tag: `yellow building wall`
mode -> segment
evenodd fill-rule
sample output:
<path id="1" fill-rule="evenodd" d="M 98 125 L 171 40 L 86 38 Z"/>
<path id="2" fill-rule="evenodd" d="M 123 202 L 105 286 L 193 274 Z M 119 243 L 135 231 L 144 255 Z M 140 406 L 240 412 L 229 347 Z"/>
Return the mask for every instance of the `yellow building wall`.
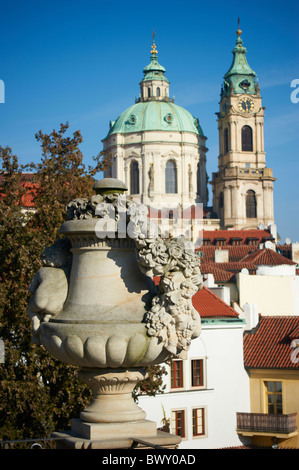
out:
<path id="1" fill-rule="evenodd" d="M 251 413 L 267 413 L 266 404 L 266 398 L 264 382 L 267 381 L 282 381 L 282 388 L 283 414 L 297 413 L 296 422 L 298 430 L 299 432 L 299 370 L 289 370 L 283 371 L 282 369 L 274 370 L 265 370 L 267 369 L 255 370 L 251 369 L 249 374 L 250 376 L 250 391 Z M 285 447 L 299 448 L 299 435 L 285 439 L 278 439 L 278 446 Z M 261 446 L 272 446 L 272 437 L 254 436 L 252 443 Z"/>
<path id="2" fill-rule="evenodd" d="M 265 315 L 299 315 L 299 276 L 279 276 L 257 275 L 250 275 L 241 273 L 237 273 L 237 285 L 239 293 L 239 304 L 241 308 L 247 303 L 250 304 L 256 304 L 258 308 L 258 313 Z"/>

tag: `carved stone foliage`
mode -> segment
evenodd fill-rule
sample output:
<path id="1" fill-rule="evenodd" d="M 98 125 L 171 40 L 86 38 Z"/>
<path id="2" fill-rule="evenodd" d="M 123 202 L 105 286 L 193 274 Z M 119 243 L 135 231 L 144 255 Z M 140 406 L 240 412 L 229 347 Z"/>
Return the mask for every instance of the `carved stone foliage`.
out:
<path id="1" fill-rule="evenodd" d="M 185 358 L 192 339 L 199 336 L 201 328 L 199 315 L 192 304 L 192 297 L 202 286 L 202 278 L 200 270 L 200 260 L 194 253 L 185 237 L 181 237 L 170 240 L 137 238 L 136 243 L 139 256 L 139 264 L 141 271 L 150 276 L 160 276 L 159 293 L 153 298 L 151 310 L 145 314 L 145 321 L 149 336 L 156 336 L 163 342 L 165 349 L 175 356 Z"/>

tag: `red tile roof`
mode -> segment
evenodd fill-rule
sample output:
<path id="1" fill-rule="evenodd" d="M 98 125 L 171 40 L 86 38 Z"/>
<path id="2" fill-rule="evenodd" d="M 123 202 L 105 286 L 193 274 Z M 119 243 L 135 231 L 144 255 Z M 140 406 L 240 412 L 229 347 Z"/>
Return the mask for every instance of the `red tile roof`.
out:
<path id="1" fill-rule="evenodd" d="M 251 229 L 253 230 L 219 230 L 209 231 L 203 230 L 203 239 L 209 239 L 213 243 L 217 239 L 222 239 L 226 240 L 226 244 L 229 245 L 232 239 L 240 239 L 243 241 L 244 245 L 248 239 L 258 239 L 258 243 L 262 243 L 266 240 L 273 240 L 273 237 L 269 231 L 267 230 Z"/>
<path id="2" fill-rule="evenodd" d="M 284 255 L 290 257 L 291 255 L 291 244 L 283 244 L 285 245 L 278 244 L 277 246 L 278 252 L 282 252 L 286 254 Z"/>
<path id="3" fill-rule="evenodd" d="M 265 249 L 257 250 L 250 254 L 243 259 L 243 262 L 251 262 L 259 266 L 264 265 L 272 266 L 283 265 L 296 265 L 296 263 L 290 260 L 284 256 L 271 249 L 263 248 Z"/>
<path id="4" fill-rule="evenodd" d="M 32 208 L 34 208 L 35 204 L 34 203 L 34 199 L 38 185 L 32 181 L 33 179 L 33 173 L 22 173 L 20 180 L 21 184 L 21 188 L 25 189 L 25 190 L 21 197 L 20 202 L 21 207 L 23 207 L 27 209 Z M 0 176 L 0 186 L 1 188 L 1 183 L 4 179 L 4 175 L 2 173 Z"/>
<path id="5" fill-rule="evenodd" d="M 214 245 L 212 246 L 202 246 L 196 249 L 196 252 L 203 252 L 203 259 L 202 257 L 203 262 L 209 261 L 214 262 L 215 258 L 215 250 L 228 250 L 229 254 L 229 262 L 237 262 L 241 260 L 250 253 L 256 250 L 256 247 L 248 245 L 232 246 L 231 245 L 219 246 Z"/>
<path id="6" fill-rule="evenodd" d="M 201 270 L 203 274 L 212 273 L 216 283 L 220 283 L 229 282 L 233 277 L 231 273 L 235 274 L 244 268 L 248 269 L 249 274 L 255 274 L 258 266 L 265 265 L 271 266 L 284 265 L 294 265 L 296 264 L 285 256 L 273 250 L 264 248 L 260 249 L 252 245 L 240 245 L 236 246 L 226 245 L 221 246 L 213 245 L 208 246 L 202 246 L 196 249 L 196 251 L 201 258 Z M 215 250 L 228 250 L 228 263 L 223 263 L 215 262 Z M 247 237 L 248 233 L 252 234 L 253 232 L 266 233 L 270 234 L 266 231 L 257 230 L 241 231 L 214 231 L 217 233 L 229 232 L 236 233 L 243 232 Z M 295 272 L 299 275 L 299 270 Z"/>
<path id="7" fill-rule="evenodd" d="M 294 315 L 292 316 L 260 316 L 258 326 L 250 332 L 246 332 L 244 336 L 244 363 L 246 368 L 271 369 L 299 369 L 299 354 L 296 354 L 295 348 L 291 347 L 291 343 L 295 338 L 299 338 L 299 316 Z"/>
<path id="8" fill-rule="evenodd" d="M 218 283 L 222 283 L 231 281 L 234 276 L 234 273 L 221 269 L 214 263 L 203 263 L 200 268 L 202 274 L 209 274 L 209 273 L 213 274 L 215 282 Z"/>
<path id="9" fill-rule="evenodd" d="M 233 318 L 238 318 L 238 313 L 215 294 L 204 286 L 201 290 L 200 290 L 193 296 L 192 301 L 194 307 L 198 312 L 202 318 L 208 318 L 215 317 L 220 318 L 224 317 Z"/>
<path id="10" fill-rule="evenodd" d="M 238 318 L 238 313 L 215 294 L 204 286 L 192 297 L 192 303 L 194 307 L 198 312 L 202 318 L 217 317 L 217 318 L 222 317 Z M 159 285 L 160 279 L 159 275 L 153 278 L 155 285 Z"/>
<path id="11" fill-rule="evenodd" d="M 26 192 L 24 194 L 21 199 L 21 206 L 25 208 L 33 208 L 35 207 L 34 200 L 36 193 L 37 187 L 38 187 L 36 183 L 24 182 L 22 185 L 22 187 L 26 188 Z"/>
<path id="12" fill-rule="evenodd" d="M 219 267 L 219 269 L 225 270 L 234 273 L 240 272 L 242 269 L 246 268 L 251 273 L 255 273 L 257 267 L 254 263 L 250 262 L 241 261 L 237 262 L 219 263 L 213 263 L 214 266 Z"/>

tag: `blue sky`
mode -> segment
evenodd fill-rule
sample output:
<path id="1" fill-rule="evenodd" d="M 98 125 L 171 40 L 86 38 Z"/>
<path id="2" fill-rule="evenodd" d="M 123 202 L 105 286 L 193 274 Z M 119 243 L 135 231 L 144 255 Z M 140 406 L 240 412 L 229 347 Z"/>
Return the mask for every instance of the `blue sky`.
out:
<path id="1" fill-rule="evenodd" d="M 159 62 L 166 68 L 166 75 L 170 82 L 170 96 L 174 96 L 177 104 L 186 108 L 198 119 L 208 140 L 207 168 L 209 179 L 217 169 L 218 137 L 216 115 L 223 76 L 231 65 L 236 37 L 237 21 L 239 17 L 249 64 L 257 74 L 265 108 L 265 145 L 267 165 L 272 168 L 275 176 L 274 205 L 276 223 L 283 242 L 287 236 L 293 241 L 299 241 L 299 212 L 298 208 L 299 164 L 298 146 L 299 134 L 299 104 L 291 101 L 291 81 L 299 78 L 298 1 L 264 1 L 259 2 L 182 0 L 144 2 L 140 1 L 56 1 L 12 1 L 1 4 L 0 53 L 0 78 L 5 82 L 5 103 L 0 103 L 0 146 L 10 146 L 22 162 L 39 161 L 41 153 L 34 134 L 40 129 L 46 133 L 59 128 L 60 123 L 69 121 L 71 133 L 80 128 L 84 141 L 81 147 L 87 165 L 102 148 L 101 140 L 107 135 L 110 120 L 115 120 L 119 114 L 132 104 L 139 93 L 139 83 L 143 76 L 142 69 L 149 63 L 153 29 L 155 28 Z"/>

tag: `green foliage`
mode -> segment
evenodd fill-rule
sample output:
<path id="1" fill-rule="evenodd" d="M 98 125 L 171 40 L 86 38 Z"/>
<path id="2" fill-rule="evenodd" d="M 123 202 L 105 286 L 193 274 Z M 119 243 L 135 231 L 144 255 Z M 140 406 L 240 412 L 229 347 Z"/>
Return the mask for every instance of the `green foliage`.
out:
<path id="1" fill-rule="evenodd" d="M 151 366 L 147 367 L 147 373 L 148 375 L 146 379 L 136 386 L 133 392 L 133 397 L 135 401 L 138 401 L 138 396 L 142 394 L 146 394 L 150 396 L 155 396 L 158 391 L 162 393 L 167 385 L 163 385 L 163 375 L 167 375 L 167 371 L 165 367 L 166 366 L 154 365 Z"/>
<path id="2" fill-rule="evenodd" d="M 75 367 L 65 365 L 54 358 L 41 346 L 34 345 L 31 340 L 31 322 L 26 310 L 30 297 L 28 287 L 35 274 L 41 266 L 40 256 L 46 246 L 50 246 L 59 236 L 59 229 L 65 218 L 65 205 L 75 198 L 91 195 L 95 175 L 110 164 L 110 158 L 101 153 L 95 158 L 93 167 L 85 167 L 79 147 L 83 140 L 79 130 L 70 137 L 66 135 L 68 124 L 61 124 L 59 131 L 54 131 L 49 135 L 38 132 L 35 137 L 41 146 L 42 154 L 40 163 L 20 166 L 17 158 L 9 147 L 4 148 L 0 147 L 0 184 L 1 188 L 0 203 L 0 338 L 4 339 L 5 351 L 5 363 L 0 365 L 0 440 L 6 440 L 47 437 L 55 430 L 63 430 L 69 428 L 71 418 L 79 416 L 80 412 L 91 400 L 91 391 L 77 377 L 77 371 Z M 33 182 L 37 185 L 30 188 L 35 202 L 36 212 L 26 216 L 22 211 L 22 198 L 30 189 L 24 185 L 23 172 L 29 170 L 34 173 Z M 150 374 L 153 380 L 144 383 L 148 393 L 153 394 L 161 385 L 161 377 L 162 373 L 157 365 Z"/>

